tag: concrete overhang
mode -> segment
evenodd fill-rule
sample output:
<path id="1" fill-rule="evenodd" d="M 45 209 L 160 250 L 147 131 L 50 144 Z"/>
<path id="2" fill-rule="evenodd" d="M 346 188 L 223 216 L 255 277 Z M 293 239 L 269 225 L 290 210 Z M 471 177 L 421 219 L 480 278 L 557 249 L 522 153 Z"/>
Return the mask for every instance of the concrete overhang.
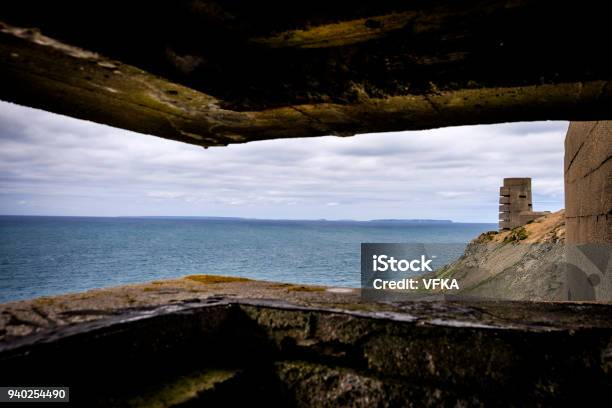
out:
<path id="1" fill-rule="evenodd" d="M 0 4 L 0 99 L 148 134 L 204 146 L 221 145 L 267 139 L 422 129 L 446 126 L 526 120 L 612 120 L 612 63 L 606 52 L 612 32 L 604 2 L 560 2 L 536 0 L 398 1 L 257 1 L 194 1 L 120 2 L 16 1 Z"/>

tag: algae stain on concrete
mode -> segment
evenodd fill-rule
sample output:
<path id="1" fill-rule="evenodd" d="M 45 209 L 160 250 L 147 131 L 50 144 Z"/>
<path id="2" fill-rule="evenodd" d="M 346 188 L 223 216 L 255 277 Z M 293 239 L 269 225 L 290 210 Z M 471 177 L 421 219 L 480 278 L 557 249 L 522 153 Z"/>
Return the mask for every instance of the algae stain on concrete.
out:
<path id="1" fill-rule="evenodd" d="M 187 280 L 205 284 L 233 283 L 236 282 L 246 282 L 251 281 L 251 279 L 239 277 L 226 276 L 208 275 L 191 275 L 183 278 Z"/>
<path id="2" fill-rule="evenodd" d="M 198 397 L 205 392 L 214 390 L 216 385 L 232 379 L 239 373 L 235 370 L 207 370 L 203 372 L 199 372 L 183 376 L 178 378 L 174 381 L 166 384 L 151 392 L 128 400 L 125 406 L 134 407 L 161 408 L 177 406 L 191 402 L 197 401 Z"/>
<path id="3" fill-rule="evenodd" d="M 395 13 L 327 24 L 307 28 L 290 30 L 266 37 L 254 38 L 251 42 L 273 48 L 295 47 L 300 48 L 318 48 L 335 47 L 353 44 L 379 38 L 391 31 L 403 28 L 410 23 L 417 13 L 411 10 L 411 12 Z"/>

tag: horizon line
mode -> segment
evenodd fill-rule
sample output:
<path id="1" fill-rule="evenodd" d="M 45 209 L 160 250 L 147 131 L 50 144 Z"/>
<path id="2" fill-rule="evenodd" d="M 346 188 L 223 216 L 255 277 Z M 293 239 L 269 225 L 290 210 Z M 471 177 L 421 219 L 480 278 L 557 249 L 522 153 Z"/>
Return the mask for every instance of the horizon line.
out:
<path id="1" fill-rule="evenodd" d="M 209 216 L 187 215 L 57 215 L 35 214 L 0 214 L 0 217 L 46 217 L 69 218 L 149 218 L 154 218 L 158 219 L 162 218 L 203 219 L 249 220 L 260 221 L 284 221 L 339 222 L 384 222 L 391 223 L 395 222 L 434 223 L 463 224 L 496 224 L 496 222 L 476 221 L 457 221 L 449 219 L 423 218 L 381 218 L 358 220 L 360 219 L 338 219 L 316 218 L 265 218 L 234 216 Z"/>

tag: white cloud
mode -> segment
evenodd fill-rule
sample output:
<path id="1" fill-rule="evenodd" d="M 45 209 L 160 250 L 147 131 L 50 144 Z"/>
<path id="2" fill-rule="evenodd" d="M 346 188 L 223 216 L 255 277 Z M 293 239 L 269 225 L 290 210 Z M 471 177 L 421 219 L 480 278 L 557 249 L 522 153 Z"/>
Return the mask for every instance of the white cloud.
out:
<path id="1" fill-rule="evenodd" d="M 269 218 L 348 218 L 361 219 L 384 218 L 439 218 L 463 221 L 497 221 L 497 190 L 504 177 L 533 177 L 534 207 L 538 210 L 562 208 L 563 198 L 562 158 L 566 122 L 539 122 L 446 128 L 424 131 L 381 133 L 344 138 L 330 137 L 276 140 L 206 149 L 0 102 L 0 213 L 28 213 L 68 215 L 209 215 Z M 37 206 L 16 205 L 20 201 L 36 201 Z"/>
<path id="2" fill-rule="evenodd" d="M 177 192 L 159 191 L 153 191 L 146 194 L 149 197 L 157 198 L 162 199 L 175 199 L 185 197 L 184 193 Z"/>
<path id="3" fill-rule="evenodd" d="M 451 198 L 465 196 L 469 194 L 469 192 L 467 191 L 440 191 L 436 193 L 442 197 Z"/>

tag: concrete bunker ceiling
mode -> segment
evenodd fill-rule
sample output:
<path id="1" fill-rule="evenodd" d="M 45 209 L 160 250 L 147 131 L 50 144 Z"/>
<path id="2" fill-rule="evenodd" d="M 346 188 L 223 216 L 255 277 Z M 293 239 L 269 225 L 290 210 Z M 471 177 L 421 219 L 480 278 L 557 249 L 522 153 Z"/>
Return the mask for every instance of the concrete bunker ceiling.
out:
<path id="1" fill-rule="evenodd" d="M 432 128 L 444 126 L 549 119 L 578 120 L 610 119 L 612 110 L 611 63 L 603 52 L 612 33 L 601 3 L 577 7 L 575 2 L 472 0 L 459 3 L 448 1 L 372 1 L 342 2 L 304 1 L 290 2 L 268 1 L 254 2 L 214 1 L 108 2 L 96 4 L 10 2 L 0 6 L 0 99 L 131 130 L 203 146 L 222 145 L 274 138 L 337 135 Z"/>

